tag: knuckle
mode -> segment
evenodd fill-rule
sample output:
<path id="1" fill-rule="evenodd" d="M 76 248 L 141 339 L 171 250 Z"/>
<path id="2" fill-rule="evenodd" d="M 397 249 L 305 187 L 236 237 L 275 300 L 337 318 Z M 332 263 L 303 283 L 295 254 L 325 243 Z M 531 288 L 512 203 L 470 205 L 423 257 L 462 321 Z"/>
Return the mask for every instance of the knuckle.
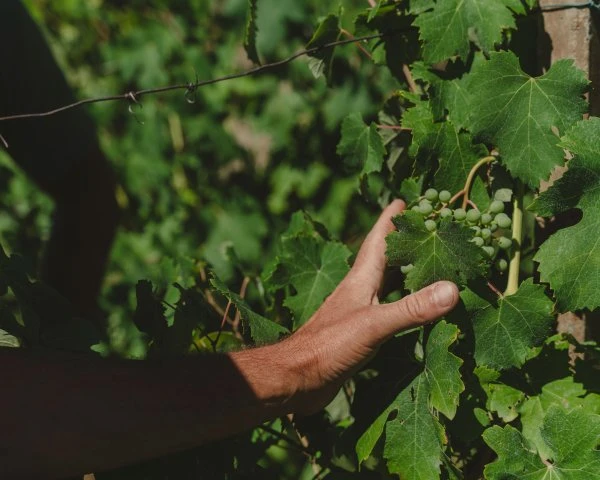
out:
<path id="1" fill-rule="evenodd" d="M 402 300 L 398 305 L 401 310 L 401 312 L 409 318 L 421 322 L 426 321 L 428 318 L 427 314 L 428 308 L 428 303 L 425 298 L 421 295 L 416 294 L 412 294 Z"/>

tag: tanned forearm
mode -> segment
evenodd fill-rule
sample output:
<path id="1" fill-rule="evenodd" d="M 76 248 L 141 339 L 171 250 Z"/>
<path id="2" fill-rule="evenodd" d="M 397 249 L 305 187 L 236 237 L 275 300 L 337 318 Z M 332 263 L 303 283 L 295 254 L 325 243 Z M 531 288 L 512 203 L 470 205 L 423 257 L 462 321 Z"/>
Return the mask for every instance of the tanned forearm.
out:
<path id="1" fill-rule="evenodd" d="M 51 352 L 37 352 L 15 349 L 0 349 L 0 363 L 4 375 L 0 405 L 0 478 L 20 479 L 39 478 L 50 479 L 79 475 L 113 468 L 190 448 L 243 431 L 263 421 L 290 412 L 295 386 L 290 382 L 295 378 L 280 355 L 278 345 L 239 352 L 229 355 L 216 355 L 160 361 L 120 361 Z"/>

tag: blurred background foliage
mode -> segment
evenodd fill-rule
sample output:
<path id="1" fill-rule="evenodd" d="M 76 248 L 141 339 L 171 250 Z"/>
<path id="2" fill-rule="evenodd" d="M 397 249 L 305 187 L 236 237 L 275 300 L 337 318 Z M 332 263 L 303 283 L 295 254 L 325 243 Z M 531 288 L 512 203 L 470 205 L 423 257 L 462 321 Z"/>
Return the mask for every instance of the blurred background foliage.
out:
<path id="1" fill-rule="evenodd" d="M 244 276 L 257 277 L 270 257 L 293 212 L 302 209 L 327 226 L 333 235 L 355 248 L 375 217 L 378 207 L 358 197 L 358 176 L 345 172 L 335 152 L 342 118 L 353 111 L 373 120 L 380 105 L 398 84 L 387 68 L 376 65 L 351 44 L 336 50 L 333 87 L 328 89 L 324 78 L 315 79 L 305 57 L 275 71 L 200 88 L 193 97 L 179 92 L 142 98 L 142 107 L 130 112 L 125 102 L 103 103 L 87 107 L 96 122 L 102 147 L 119 178 L 118 200 L 122 210 L 122 225 L 113 249 L 100 302 L 109 323 L 110 347 L 116 353 L 135 357 L 144 356 L 146 344 L 132 322 L 136 281 L 147 278 L 167 291 L 165 300 L 178 297 L 172 283 L 189 284 L 198 273 L 198 260 L 237 291 Z M 26 0 L 26 5 L 44 32 L 59 63 L 79 99 L 171 84 L 208 79 L 252 68 L 243 47 L 247 0 L 128 1 L 112 0 Z M 23 253 L 35 269 L 51 229 L 52 204 L 11 162 L 8 156 L 0 153 L 0 243 L 10 252 Z M 342 7 L 342 27 L 354 31 L 349 21 L 368 5 L 364 0 L 329 1 L 263 0 L 259 2 L 257 47 L 263 63 L 282 59 L 304 48 L 321 16 Z"/>

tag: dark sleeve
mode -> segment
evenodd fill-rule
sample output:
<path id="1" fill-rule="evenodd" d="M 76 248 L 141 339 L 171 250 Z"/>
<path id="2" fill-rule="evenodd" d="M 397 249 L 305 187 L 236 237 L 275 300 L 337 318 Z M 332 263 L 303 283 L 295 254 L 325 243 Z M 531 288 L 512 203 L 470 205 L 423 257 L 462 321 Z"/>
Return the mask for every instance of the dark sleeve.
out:
<path id="1" fill-rule="evenodd" d="M 25 8 L 19 0 L 0 0 L 0 116 L 45 111 L 76 101 L 63 75 L 55 61 L 43 36 Z M 40 186 L 54 197 L 60 197 L 70 179 L 76 179 L 81 170 L 86 168 L 84 163 L 91 153 L 98 150 L 96 132 L 92 121 L 83 108 L 79 108 L 48 117 L 0 122 L 0 132 L 9 145 L 8 152 L 19 166 L 29 174 Z"/>

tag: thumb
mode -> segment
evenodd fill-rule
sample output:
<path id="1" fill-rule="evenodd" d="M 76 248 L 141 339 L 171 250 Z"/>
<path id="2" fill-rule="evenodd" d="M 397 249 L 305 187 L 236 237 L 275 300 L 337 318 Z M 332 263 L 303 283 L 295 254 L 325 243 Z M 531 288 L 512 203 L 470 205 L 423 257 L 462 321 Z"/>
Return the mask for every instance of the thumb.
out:
<path id="1" fill-rule="evenodd" d="M 446 281 L 440 281 L 406 297 L 394 303 L 375 305 L 371 308 L 374 308 L 373 318 L 380 341 L 385 340 L 399 331 L 420 326 L 431 322 L 451 311 L 458 302 L 459 297 L 458 289 L 454 283 Z"/>

